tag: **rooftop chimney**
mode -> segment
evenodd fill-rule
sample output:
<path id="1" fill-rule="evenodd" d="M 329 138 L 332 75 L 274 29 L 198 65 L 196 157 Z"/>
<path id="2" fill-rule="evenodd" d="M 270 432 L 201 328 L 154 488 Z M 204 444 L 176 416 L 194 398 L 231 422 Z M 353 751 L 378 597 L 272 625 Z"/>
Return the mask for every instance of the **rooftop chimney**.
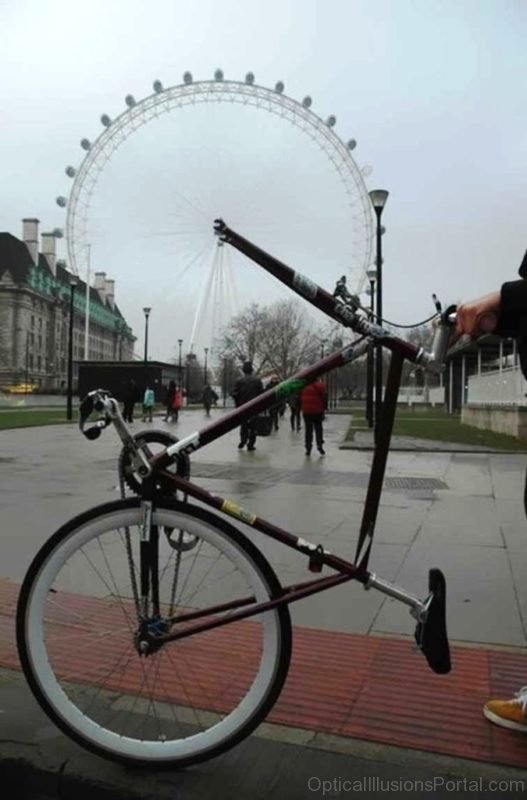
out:
<path id="1" fill-rule="evenodd" d="M 54 276 L 56 276 L 56 238 L 55 233 L 42 233 L 42 253 L 46 258 Z"/>
<path id="2" fill-rule="evenodd" d="M 105 286 L 106 298 L 113 310 L 115 304 L 115 280 L 111 279 L 107 279 L 105 282 Z"/>
<path id="3" fill-rule="evenodd" d="M 35 218 L 25 218 L 22 220 L 23 224 L 23 240 L 27 247 L 34 263 L 38 265 L 38 255 L 39 237 L 38 233 L 39 227 L 39 220 Z"/>
<path id="4" fill-rule="evenodd" d="M 95 272 L 94 288 L 98 291 L 102 301 L 104 304 L 106 297 L 106 272 L 102 271 L 103 272 Z"/>

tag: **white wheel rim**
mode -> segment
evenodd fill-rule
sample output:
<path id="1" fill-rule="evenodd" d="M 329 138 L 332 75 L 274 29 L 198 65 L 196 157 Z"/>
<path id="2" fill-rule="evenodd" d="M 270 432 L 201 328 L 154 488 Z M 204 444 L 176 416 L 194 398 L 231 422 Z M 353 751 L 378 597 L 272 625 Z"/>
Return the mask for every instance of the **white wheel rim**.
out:
<path id="1" fill-rule="evenodd" d="M 262 655 L 258 670 L 250 689 L 239 705 L 219 722 L 207 730 L 177 741 L 145 741 L 135 739 L 107 730 L 84 714 L 69 698 L 58 681 L 48 658 L 44 635 L 43 616 L 49 589 L 66 560 L 84 544 L 111 527 L 116 528 L 137 525 L 141 510 L 136 508 L 113 511 L 87 522 L 61 543 L 49 554 L 33 583 L 26 608 L 25 637 L 28 656 L 33 674 L 42 692 L 57 714 L 78 734 L 102 749 L 121 756 L 150 761 L 181 759 L 211 750 L 236 734 L 255 713 L 267 696 L 268 687 L 272 684 L 279 665 L 280 643 L 278 616 L 277 611 L 269 611 L 259 616 L 262 626 Z M 198 519 L 166 509 L 157 509 L 155 524 L 183 529 L 214 545 L 219 536 L 222 541 L 222 549 L 232 560 L 244 576 L 258 601 L 263 603 L 270 598 L 267 589 L 260 575 L 249 567 L 243 551 L 221 531 Z"/>

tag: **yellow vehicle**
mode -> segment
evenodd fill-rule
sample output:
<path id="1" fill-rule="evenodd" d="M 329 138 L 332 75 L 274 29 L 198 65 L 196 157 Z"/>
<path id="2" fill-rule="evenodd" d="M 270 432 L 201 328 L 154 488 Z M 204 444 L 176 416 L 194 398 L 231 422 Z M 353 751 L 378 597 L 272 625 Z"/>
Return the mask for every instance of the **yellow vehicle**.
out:
<path id="1" fill-rule="evenodd" d="M 20 383 L 9 387 L 7 387 L 5 391 L 14 394 L 23 394 L 32 393 L 37 387 L 37 385 L 32 383 Z"/>

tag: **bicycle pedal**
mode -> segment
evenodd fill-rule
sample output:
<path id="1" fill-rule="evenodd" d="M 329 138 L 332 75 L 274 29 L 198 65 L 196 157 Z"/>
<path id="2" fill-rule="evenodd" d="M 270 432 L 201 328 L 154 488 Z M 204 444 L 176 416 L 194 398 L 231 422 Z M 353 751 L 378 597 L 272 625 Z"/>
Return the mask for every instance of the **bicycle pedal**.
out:
<path id="1" fill-rule="evenodd" d="M 415 638 L 417 646 L 424 654 L 431 669 L 438 674 L 445 674 L 451 671 L 450 652 L 446 627 L 446 582 L 443 573 L 438 569 L 430 569 L 429 574 L 429 588 L 430 594 L 426 602 L 427 609 L 424 613 L 424 619 L 418 621 L 415 632 Z"/>

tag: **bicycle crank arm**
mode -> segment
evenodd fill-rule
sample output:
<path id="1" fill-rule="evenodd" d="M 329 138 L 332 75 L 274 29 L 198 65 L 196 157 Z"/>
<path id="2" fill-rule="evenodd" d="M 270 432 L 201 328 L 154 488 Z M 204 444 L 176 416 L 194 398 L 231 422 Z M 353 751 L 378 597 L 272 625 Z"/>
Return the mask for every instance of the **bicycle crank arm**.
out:
<path id="1" fill-rule="evenodd" d="M 401 588 L 371 573 L 365 587 L 367 589 L 374 588 L 410 606 L 410 613 L 417 621 L 416 629 L 414 634 L 417 646 L 424 654 L 431 669 L 438 674 L 445 674 L 451 671 L 451 663 L 449 646 L 446 628 L 446 583 L 443 573 L 438 569 L 430 569 L 428 586 L 430 594 L 424 601 Z"/>

